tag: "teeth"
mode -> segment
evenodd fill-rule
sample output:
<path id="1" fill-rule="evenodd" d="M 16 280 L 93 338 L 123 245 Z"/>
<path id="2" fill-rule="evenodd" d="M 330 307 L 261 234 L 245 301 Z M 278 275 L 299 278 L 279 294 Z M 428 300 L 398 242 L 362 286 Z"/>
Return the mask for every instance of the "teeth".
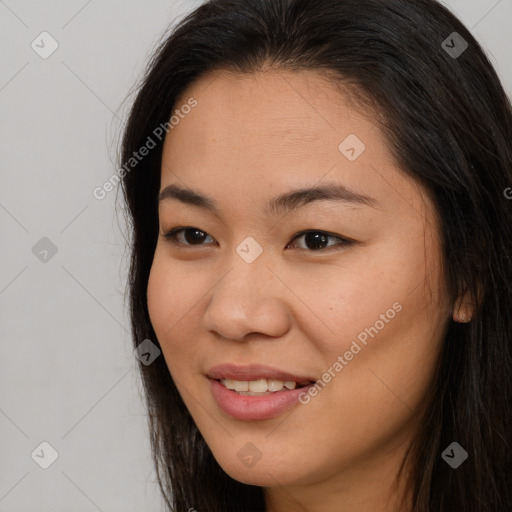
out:
<path id="1" fill-rule="evenodd" d="M 267 386 L 267 380 L 265 379 L 258 379 L 260 380 L 249 381 L 248 385 L 249 389 L 249 391 L 254 392 L 258 392 L 260 393 L 268 391 Z"/>
<path id="2" fill-rule="evenodd" d="M 285 381 L 270 379 L 261 379 L 250 381 L 242 381 L 230 379 L 221 379 L 220 382 L 227 388 L 244 394 L 253 396 L 261 394 L 268 394 L 268 392 L 275 392 L 283 390 L 283 388 L 294 389 L 297 387 L 297 383 L 293 381 Z"/>
<path id="3" fill-rule="evenodd" d="M 233 387 L 232 389 L 236 390 L 238 392 L 245 392 L 249 390 L 249 382 L 245 381 L 236 381 L 232 380 L 231 382 L 233 383 Z"/>
<path id="4" fill-rule="evenodd" d="M 268 380 L 268 390 L 272 392 L 278 391 L 282 390 L 284 385 L 283 381 L 279 380 Z"/>

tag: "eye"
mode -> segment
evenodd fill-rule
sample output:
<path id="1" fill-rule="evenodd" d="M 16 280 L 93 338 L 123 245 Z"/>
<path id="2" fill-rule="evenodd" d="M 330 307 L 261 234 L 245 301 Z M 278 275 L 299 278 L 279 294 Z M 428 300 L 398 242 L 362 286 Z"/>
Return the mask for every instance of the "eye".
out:
<path id="1" fill-rule="evenodd" d="M 303 249 L 307 249 L 312 250 L 317 252 L 337 245 L 340 246 L 346 246 L 352 244 L 354 241 L 340 236 L 331 234 L 321 231 L 310 230 L 300 233 L 293 238 L 293 240 L 303 238 L 305 243 L 306 247 L 300 247 Z M 328 244 L 328 239 L 337 239 L 339 242 L 336 244 L 329 245 L 323 248 L 324 244 Z"/>
<path id="2" fill-rule="evenodd" d="M 331 234 L 322 231 L 308 230 L 300 233 L 294 236 L 293 240 L 304 238 L 306 247 L 300 247 L 300 249 L 304 249 L 316 252 L 330 248 L 334 246 L 347 246 L 355 242 L 354 241 L 340 236 Z M 201 243 L 207 238 L 214 239 L 204 231 L 194 227 L 176 227 L 162 235 L 164 238 L 174 244 L 188 246 L 199 245 L 205 245 Z M 336 239 L 340 241 L 336 244 L 327 245 L 327 247 L 322 247 L 328 243 L 329 239 Z M 286 247 L 290 247 L 290 243 Z"/>
<path id="3" fill-rule="evenodd" d="M 197 228 L 193 227 L 177 227 L 172 229 L 163 235 L 164 239 L 168 240 L 172 243 L 184 245 L 201 245 L 201 243 L 205 237 L 213 238 Z M 185 235 L 185 242 L 179 239 L 179 235 L 183 234 L 186 233 L 190 236 Z"/>

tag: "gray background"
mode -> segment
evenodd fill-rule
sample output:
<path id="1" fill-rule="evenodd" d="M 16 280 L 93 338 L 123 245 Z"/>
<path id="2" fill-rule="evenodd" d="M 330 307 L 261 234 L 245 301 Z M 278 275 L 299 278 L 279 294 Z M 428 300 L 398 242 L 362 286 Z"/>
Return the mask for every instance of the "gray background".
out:
<path id="1" fill-rule="evenodd" d="M 1 160 L 0 218 L 2 253 L 0 279 L 0 512 L 163 511 L 152 465 L 140 382 L 130 340 L 128 316 L 124 301 L 127 264 L 122 215 L 115 216 L 116 192 L 109 192 L 103 201 L 95 199 L 91 193 L 116 171 L 116 145 L 131 100 L 124 101 L 140 74 L 148 56 L 168 27 L 202 2 L 189 0 L 176 1 L 64 0 L 0 0 L 0 39 L 3 63 L 0 70 Z M 445 3 L 464 21 L 487 50 L 508 91 L 512 93 L 512 69 L 511 42 L 512 0 L 453 0 Z M 44 60 L 30 46 L 43 30 L 49 32 L 59 45 L 52 55 Z M 39 444 L 45 440 L 58 452 L 58 458 L 45 470 L 37 464 L 51 461 L 51 450 Z M 40 252 L 48 248 L 42 238 L 46 236 L 57 249 L 56 254 Z"/>

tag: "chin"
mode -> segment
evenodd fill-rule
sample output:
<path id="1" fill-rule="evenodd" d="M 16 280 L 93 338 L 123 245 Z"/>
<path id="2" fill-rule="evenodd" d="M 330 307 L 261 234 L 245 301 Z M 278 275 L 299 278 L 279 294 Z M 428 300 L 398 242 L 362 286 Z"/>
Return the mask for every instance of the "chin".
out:
<path id="1" fill-rule="evenodd" d="M 244 484 L 263 487 L 270 487 L 296 484 L 298 479 L 303 479 L 307 480 L 307 475 L 297 475 L 290 471 L 290 467 L 295 464 L 290 464 L 285 467 L 281 466 L 277 467 L 271 456 L 266 462 L 263 458 L 250 467 L 246 467 L 236 456 L 235 459 L 229 458 L 229 460 L 217 459 L 220 466 L 230 477 L 239 482 Z"/>
<path id="2" fill-rule="evenodd" d="M 276 471 L 276 469 L 270 465 L 269 467 L 240 468 L 239 466 L 228 471 L 223 467 L 224 471 L 232 478 L 237 481 L 244 484 L 262 487 L 273 487 L 277 485 L 290 485 L 291 482 L 289 473 L 280 471 Z"/>

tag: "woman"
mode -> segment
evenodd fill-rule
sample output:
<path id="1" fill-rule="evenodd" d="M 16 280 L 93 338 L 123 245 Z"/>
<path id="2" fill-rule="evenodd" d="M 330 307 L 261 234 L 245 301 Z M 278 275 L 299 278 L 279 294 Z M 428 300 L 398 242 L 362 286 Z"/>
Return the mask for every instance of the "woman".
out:
<path id="1" fill-rule="evenodd" d="M 136 167 L 123 173 L 122 183 L 132 230 L 131 264 L 129 286 L 134 344 L 161 350 L 141 364 L 149 414 L 151 440 L 159 481 L 170 511 L 364 512 L 369 511 L 511 511 L 512 320 L 511 205 L 506 192 L 512 184 L 512 114 L 509 99 L 477 41 L 448 10 L 432 0 L 211 0 L 190 13 L 162 44 L 150 64 L 127 123 L 122 150 L 122 165 L 136 157 Z"/>

